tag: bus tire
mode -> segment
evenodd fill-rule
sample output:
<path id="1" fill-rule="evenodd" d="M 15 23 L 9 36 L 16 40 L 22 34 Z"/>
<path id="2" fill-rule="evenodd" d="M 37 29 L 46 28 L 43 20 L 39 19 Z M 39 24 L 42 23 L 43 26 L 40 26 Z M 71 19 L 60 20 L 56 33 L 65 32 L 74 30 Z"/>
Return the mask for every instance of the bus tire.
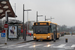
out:
<path id="1" fill-rule="evenodd" d="M 59 40 L 59 38 L 56 39 Z"/>
<path id="2" fill-rule="evenodd" d="M 34 40 L 37 41 L 39 40 Z"/>
<path id="3" fill-rule="evenodd" d="M 53 34 L 52 36 L 52 41 L 53 39 Z"/>
<path id="4" fill-rule="evenodd" d="M 59 41 L 59 38 L 58 39 Z"/>

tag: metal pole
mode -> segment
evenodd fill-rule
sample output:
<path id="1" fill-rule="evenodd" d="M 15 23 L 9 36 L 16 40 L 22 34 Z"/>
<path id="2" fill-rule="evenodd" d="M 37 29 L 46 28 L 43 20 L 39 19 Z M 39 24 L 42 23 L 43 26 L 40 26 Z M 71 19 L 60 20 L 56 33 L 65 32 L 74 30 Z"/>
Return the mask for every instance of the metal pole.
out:
<path id="1" fill-rule="evenodd" d="M 55 18 L 50 17 L 50 21 L 53 21 L 51 20 Z"/>
<path id="2" fill-rule="evenodd" d="M 36 22 L 38 22 L 38 10 L 36 13 Z"/>
<path id="3" fill-rule="evenodd" d="M 50 20 L 51 22 L 51 18 L 50 16 Z"/>
<path id="4" fill-rule="evenodd" d="M 26 40 L 26 34 L 24 30 L 24 3 L 23 6 L 23 38 L 25 42 Z"/>
<path id="5" fill-rule="evenodd" d="M 15 5 L 15 9 L 14 7 L 15 11 L 15 18 L 16 16 L 16 2 Z"/>
<path id="6" fill-rule="evenodd" d="M 7 28 L 5 31 L 6 35 L 5 40 L 5 45 L 7 45 Z M 7 12 L 7 10 L 5 13 L 6 17 L 6 21 L 8 21 Z"/>
<path id="7" fill-rule="evenodd" d="M 27 12 L 27 37 L 28 35 L 28 10 Z"/>
<path id="8" fill-rule="evenodd" d="M 45 22 L 46 20 L 46 15 L 45 17 Z"/>

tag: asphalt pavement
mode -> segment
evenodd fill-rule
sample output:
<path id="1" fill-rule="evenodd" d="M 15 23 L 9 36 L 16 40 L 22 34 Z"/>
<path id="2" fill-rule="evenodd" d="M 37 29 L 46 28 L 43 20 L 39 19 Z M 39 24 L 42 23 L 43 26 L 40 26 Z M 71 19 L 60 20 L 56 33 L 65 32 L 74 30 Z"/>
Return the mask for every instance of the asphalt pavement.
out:
<path id="1" fill-rule="evenodd" d="M 0 50 L 4 49 L 5 50 L 75 50 L 75 35 L 70 36 L 72 35 L 66 35 L 61 37 L 60 38 L 60 39 L 55 42 L 51 41 L 33 41 L 25 43 L 17 44 L 5 46 L 1 46 L 0 49 Z M 68 39 L 68 43 L 65 42 L 66 37 Z"/>
<path id="2" fill-rule="evenodd" d="M 10 40 L 8 38 L 7 45 L 12 45 L 12 44 L 21 44 L 21 43 L 24 43 L 29 41 L 32 41 L 33 40 L 33 36 L 26 36 L 26 41 L 24 41 L 23 37 L 19 37 L 19 39 L 12 39 L 12 40 Z M 5 40 L 1 41 L 0 46 L 4 46 L 5 45 Z M 2 43 L 3 42 L 3 43 Z"/>

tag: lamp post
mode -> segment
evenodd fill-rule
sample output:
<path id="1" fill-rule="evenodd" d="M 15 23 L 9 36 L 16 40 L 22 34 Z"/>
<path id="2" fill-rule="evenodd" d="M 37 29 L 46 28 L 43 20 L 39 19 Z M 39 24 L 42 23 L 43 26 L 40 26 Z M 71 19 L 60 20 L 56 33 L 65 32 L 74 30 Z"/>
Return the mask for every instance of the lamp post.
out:
<path id="1" fill-rule="evenodd" d="M 48 20 L 53 21 L 51 20 L 55 18 L 50 17 L 50 19 L 46 19 L 46 15 L 45 17 L 45 21 Z"/>
<path id="2" fill-rule="evenodd" d="M 50 21 L 53 21 L 51 20 L 55 18 L 50 17 Z"/>
<path id="3" fill-rule="evenodd" d="M 28 11 L 31 11 L 31 9 L 28 9 L 23 11 L 27 11 L 27 22 L 28 20 Z M 28 31 L 29 33 L 28 28 L 28 21 L 27 24 L 27 37 L 28 35 Z"/>
<path id="4" fill-rule="evenodd" d="M 44 16 L 42 15 L 38 15 L 38 10 L 36 13 L 36 22 L 38 22 L 38 17 Z"/>
<path id="5" fill-rule="evenodd" d="M 5 30 L 6 35 L 5 40 L 5 45 L 7 45 L 7 27 Z M 6 20 L 5 24 L 8 24 L 8 20 L 7 11 L 5 12 Z"/>
<path id="6" fill-rule="evenodd" d="M 46 15 L 45 17 L 45 22 L 46 20 Z"/>
<path id="7" fill-rule="evenodd" d="M 30 9 L 25 10 L 24 5 L 23 3 L 23 38 L 25 42 L 26 40 L 26 32 L 25 34 L 26 29 L 24 32 L 24 11 L 30 11 L 32 10 Z M 27 13 L 27 21 L 28 19 L 28 12 Z M 28 24 L 27 25 L 28 27 Z"/>
<path id="8" fill-rule="evenodd" d="M 25 42 L 26 40 L 26 34 L 24 30 L 24 3 L 23 6 L 23 38 Z"/>

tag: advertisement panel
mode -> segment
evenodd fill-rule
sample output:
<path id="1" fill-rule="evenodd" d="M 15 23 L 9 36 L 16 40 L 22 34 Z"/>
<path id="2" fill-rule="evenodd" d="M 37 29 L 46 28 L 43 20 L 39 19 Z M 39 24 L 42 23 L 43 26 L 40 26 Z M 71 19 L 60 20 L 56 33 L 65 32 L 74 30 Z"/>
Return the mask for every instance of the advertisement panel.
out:
<path id="1" fill-rule="evenodd" d="M 17 38 L 17 26 L 9 26 L 9 31 L 8 29 L 9 35 L 8 33 L 8 38 Z"/>

